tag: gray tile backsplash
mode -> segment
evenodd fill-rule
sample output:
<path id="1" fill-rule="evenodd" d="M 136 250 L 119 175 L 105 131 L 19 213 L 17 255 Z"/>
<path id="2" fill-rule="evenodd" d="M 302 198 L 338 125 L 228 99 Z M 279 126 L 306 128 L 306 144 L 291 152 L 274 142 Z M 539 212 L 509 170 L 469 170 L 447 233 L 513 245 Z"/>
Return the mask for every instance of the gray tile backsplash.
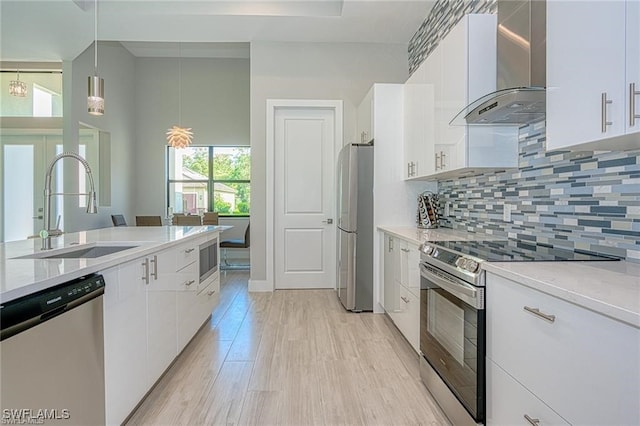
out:
<path id="1" fill-rule="evenodd" d="M 545 122 L 540 122 L 521 128 L 519 140 L 519 169 L 439 182 L 440 204 L 442 211 L 448 202 L 451 215 L 443 218 L 444 225 L 473 232 L 485 232 L 501 236 L 620 256 L 640 263 L 640 151 L 595 153 L 591 152 L 545 151 Z M 413 72 L 466 13 L 497 13 L 497 0 L 437 0 L 429 14 L 411 40 L 409 46 L 409 74 Z M 512 208 L 510 223 L 502 220 L 505 204 Z"/>
<path id="2" fill-rule="evenodd" d="M 431 10 L 429 14 L 409 42 L 408 52 L 409 64 L 409 74 L 413 73 L 438 44 L 460 20 L 464 15 L 474 13 L 496 13 L 497 9 L 497 5 L 496 0 L 437 0 Z"/>
<path id="3" fill-rule="evenodd" d="M 443 218 L 444 225 L 473 232 L 484 232 L 500 236 L 521 239 L 573 249 L 578 249 L 619 256 L 640 263 L 640 151 L 614 152 L 596 152 L 545 151 L 545 122 L 539 122 L 520 128 L 518 169 L 439 182 L 440 204 L 450 203 L 450 216 Z M 502 221 L 505 204 L 512 207 L 511 222 Z"/>

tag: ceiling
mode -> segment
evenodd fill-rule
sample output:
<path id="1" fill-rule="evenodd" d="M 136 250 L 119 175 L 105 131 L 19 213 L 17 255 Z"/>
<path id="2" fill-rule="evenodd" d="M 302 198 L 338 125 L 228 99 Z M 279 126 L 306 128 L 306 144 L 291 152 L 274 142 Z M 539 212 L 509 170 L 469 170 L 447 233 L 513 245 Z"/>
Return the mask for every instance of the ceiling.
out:
<path id="1" fill-rule="evenodd" d="M 136 56 L 178 56 L 178 41 L 181 46 L 181 57 L 249 57 L 249 42 L 260 41 L 305 42 L 358 42 L 407 44 L 432 7 L 434 0 L 233 0 L 229 1 L 217 0 L 100 0 L 98 4 L 98 40 L 119 41 Z M 0 0 L 0 61 L 57 61 L 74 59 L 92 43 L 94 38 L 94 0 Z"/>

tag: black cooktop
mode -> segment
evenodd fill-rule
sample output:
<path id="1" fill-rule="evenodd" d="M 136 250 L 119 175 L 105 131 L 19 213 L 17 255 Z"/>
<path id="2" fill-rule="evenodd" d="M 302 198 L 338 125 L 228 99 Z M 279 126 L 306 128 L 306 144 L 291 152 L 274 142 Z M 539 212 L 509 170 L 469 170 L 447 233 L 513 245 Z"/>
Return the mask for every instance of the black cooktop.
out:
<path id="1" fill-rule="evenodd" d="M 621 260 L 617 257 L 605 255 L 584 251 L 553 247 L 553 246 L 518 240 L 506 240 L 502 241 L 444 241 L 434 242 L 434 244 L 456 252 L 460 254 L 473 256 L 482 260 L 491 262 L 530 261 L 586 261 Z"/>

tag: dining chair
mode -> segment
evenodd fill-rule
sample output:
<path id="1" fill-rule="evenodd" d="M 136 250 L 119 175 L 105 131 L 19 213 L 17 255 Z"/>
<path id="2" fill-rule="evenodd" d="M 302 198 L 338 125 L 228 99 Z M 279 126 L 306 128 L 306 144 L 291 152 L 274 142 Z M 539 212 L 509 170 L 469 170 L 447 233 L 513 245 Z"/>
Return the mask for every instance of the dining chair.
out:
<path id="1" fill-rule="evenodd" d="M 246 228 L 243 240 L 237 239 L 228 240 L 224 240 L 220 242 L 219 247 L 224 250 L 223 259 L 223 264 L 221 265 L 221 269 L 250 269 L 250 264 L 233 264 L 229 263 L 227 257 L 227 253 L 228 249 L 245 249 L 250 247 L 250 224 L 248 224 Z"/>
<path id="2" fill-rule="evenodd" d="M 199 226 L 202 225 L 202 217 L 198 215 L 179 215 L 174 217 L 177 219 L 175 224 L 179 226 L 182 225 L 195 225 Z"/>
<path id="3" fill-rule="evenodd" d="M 119 215 L 111 215 L 112 222 L 114 227 L 124 226 L 128 226 L 127 225 L 126 221 L 123 215 L 117 214 Z"/>
<path id="4" fill-rule="evenodd" d="M 162 226 L 162 220 L 160 216 L 136 216 L 136 226 Z"/>
<path id="5" fill-rule="evenodd" d="M 219 214 L 216 212 L 205 212 L 203 216 L 203 225 L 218 225 L 219 223 Z"/>

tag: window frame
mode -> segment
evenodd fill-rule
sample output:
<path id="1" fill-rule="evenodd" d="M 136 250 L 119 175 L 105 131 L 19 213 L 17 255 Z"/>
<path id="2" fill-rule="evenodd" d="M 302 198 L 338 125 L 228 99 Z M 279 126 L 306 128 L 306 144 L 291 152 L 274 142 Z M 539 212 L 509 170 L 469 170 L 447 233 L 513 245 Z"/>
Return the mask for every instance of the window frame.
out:
<path id="1" fill-rule="evenodd" d="M 240 179 L 236 180 L 230 179 L 214 179 L 214 171 L 213 160 L 215 148 L 247 148 L 251 151 L 251 145 L 192 145 L 189 147 L 200 148 L 207 148 L 208 152 L 208 179 L 193 180 L 175 179 L 170 179 L 169 174 L 170 150 L 175 148 L 168 146 L 166 151 L 165 172 L 167 184 L 166 189 L 166 207 L 168 212 L 170 205 L 171 184 L 180 183 L 202 183 L 207 185 L 207 194 L 208 200 L 207 211 L 214 212 L 215 199 L 214 198 L 215 190 L 214 192 L 215 183 L 221 183 L 225 184 L 230 183 L 234 184 L 239 183 L 251 184 L 251 179 Z M 249 214 L 226 214 L 218 212 L 219 217 L 232 218 L 246 218 L 250 217 L 251 203 L 249 209 Z"/>

